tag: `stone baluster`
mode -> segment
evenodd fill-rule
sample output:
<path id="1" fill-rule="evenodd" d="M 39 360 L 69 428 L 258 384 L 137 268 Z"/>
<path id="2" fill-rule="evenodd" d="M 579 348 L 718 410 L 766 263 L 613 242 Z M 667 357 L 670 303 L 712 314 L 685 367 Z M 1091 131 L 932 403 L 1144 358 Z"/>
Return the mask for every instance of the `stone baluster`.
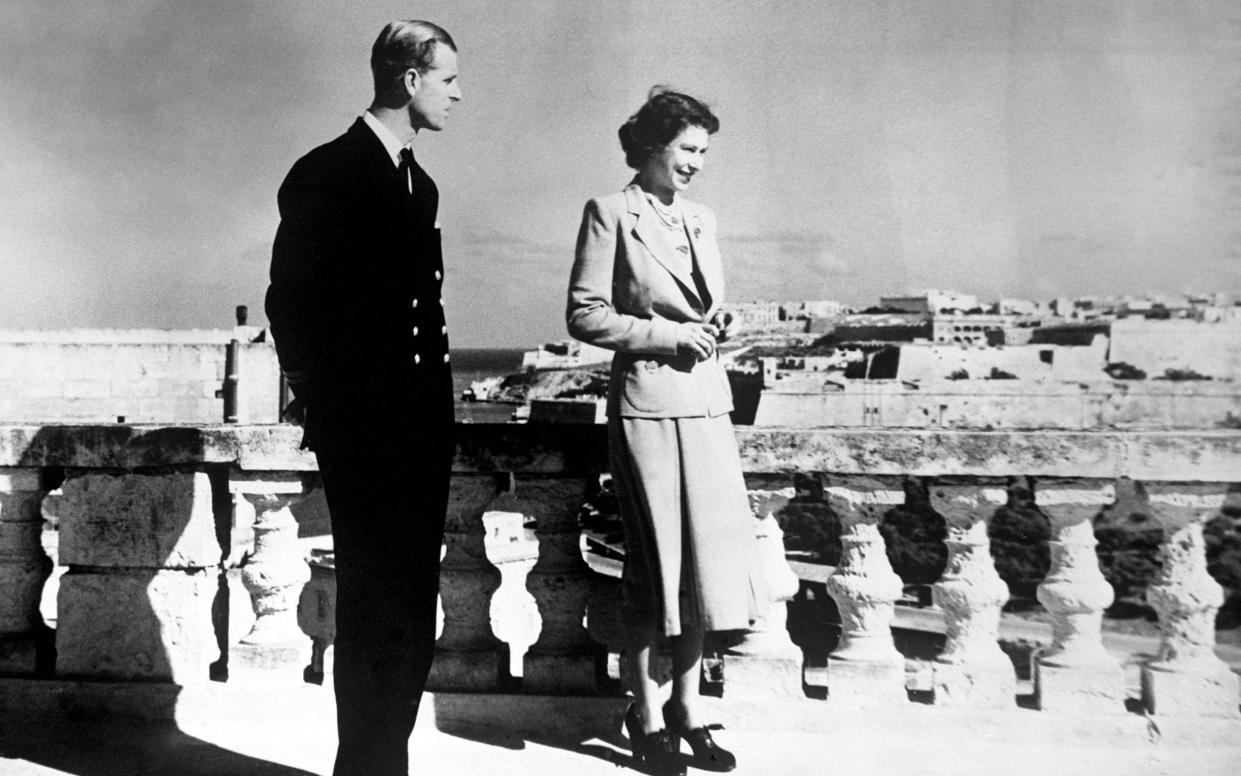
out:
<path id="1" fill-rule="evenodd" d="M 1050 519 L 1052 538 L 1049 543 L 1052 568 L 1038 588 L 1037 597 L 1053 618 L 1053 640 L 1051 646 L 1036 653 L 1034 662 L 1035 698 L 1040 709 L 1088 713 L 1124 712 L 1125 686 L 1122 666 L 1104 648 L 1101 628 L 1103 612 L 1114 601 L 1114 591 L 1102 574 L 1095 550 L 1096 544 L 1092 521 L 1102 508 L 1115 500 L 1115 487 L 1111 481 L 1080 479 L 1044 479 L 1034 483 L 1035 503 Z"/>
<path id="2" fill-rule="evenodd" d="M 904 658 L 895 647 L 891 631 L 895 602 L 903 591 L 902 581 L 891 567 L 880 530 L 883 513 L 904 502 L 904 490 L 896 484 L 880 478 L 858 478 L 840 481 L 824 488 L 825 496 L 842 523 L 842 552 L 840 565 L 825 584 L 837 606 L 841 619 L 841 637 L 838 647 L 829 655 L 827 672 L 829 700 L 861 705 L 902 703 L 907 701 Z"/>
<path id="3" fill-rule="evenodd" d="M 589 693 L 597 689 L 605 668 L 606 652 L 591 639 L 584 625 L 592 573 L 582 557 L 577 515 L 587 495 L 587 484 L 585 480 L 518 478 L 515 485 L 515 511 L 535 517 L 538 542 L 538 560 L 526 577 L 526 589 L 535 600 L 542 624 L 538 637 L 524 656 L 522 686 L 526 692 L 551 694 Z"/>
<path id="4" fill-rule="evenodd" d="M 302 589 L 297 608 L 298 627 L 311 638 L 311 650 L 309 662 L 302 674 L 307 683 L 322 684 L 325 673 L 325 660 L 327 648 L 334 643 L 336 632 L 336 604 L 335 559 L 333 550 L 312 549 L 308 561 L 310 579 Z"/>
<path id="5" fill-rule="evenodd" d="M 31 675 L 40 672 L 51 653 L 51 633 L 40 615 L 40 603 L 45 583 L 54 565 L 41 546 L 42 520 L 41 506 L 45 493 L 38 469 L 0 467 L 0 675 L 14 676 Z"/>
<path id="6" fill-rule="evenodd" d="M 255 619 L 252 627 L 232 652 L 244 662 L 265 668 L 280 666 L 305 665 L 309 657 L 310 641 L 298 625 L 297 606 L 303 588 L 311 576 L 309 565 L 298 543 L 298 526 L 291 507 L 307 495 L 303 476 L 295 472 L 235 472 L 230 476 L 229 489 L 253 508 L 253 549 L 241 565 L 241 581 L 250 596 Z"/>
<path id="7" fill-rule="evenodd" d="M 747 487 L 751 509 L 756 518 L 755 531 L 757 568 L 754 573 L 762 576 L 769 599 L 759 618 L 737 643 L 729 646 L 725 653 L 725 694 L 729 697 L 802 697 L 802 657 L 800 649 L 792 642 L 787 630 L 787 604 L 799 591 L 799 581 L 785 558 L 784 535 L 774 515 L 794 497 L 794 488 L 780 481 L 760 476 L 748 476 Z"/>
<path id="8" fill-rule="evenodd" d="M 171 682 L 182 685 L 209 681 L 209 664 L 220 653 L 211 614 L 218 589 L 221 550 L 216 531 L 210 479 L 205 471 L 176 471 L 168 473 L 113 473 L 69 469 L 59 499 L 60 532 L 59 561 L 69 569 L 60 579 L 56 636 L 56 670 L 60 676 L 99 679 Z"/>
<path id="9" fill-rule="evenodd" d="M 1012 663 L 998 644 L 1000 613 L 1010 596 L 1009 588 L 998 575 L 990 550 L 988 524 L 996 509 L 1007 501 L 1004 481 L 961 481 L 941 477 L 929 488 L 931 504 L 946 521 L 948 558 L 943 577 L 932 586 L 934 603 L 945 612 L 946 646 L 933 664 L 935 703 L 939 705 L 991 708 L 1006 708 L 1015 705 L 1016 677 Z"/>
<path id="10" fill-rule="evenodd" d="M 446 551 L 441 564 L 440 593 L 443 610 L 443 627 L 428 681 L 428 689 L 434 691 L 480 691 L 501 689 L 511 683 L 508 646 L 495 636 L 491 626 L 490 611 L 492 594 L 499 588 L 502 573 L 487 559 L 483 515 L 501 492 L 501 484 L 496 477 L 455 475 L 452 480 L 446 519 L 445 543 Z"/>
<path id="11" fill-rule="evenodd" d="M 1223 602 L 1223 589 L 1207 572 L 1203 524 L 1220 511 L 1226 497 L 1227 485 L 1154 482 L 1138 484 L 1145 492 L 1151 513 L 1164 526 L 1165 536 L 1161 550 L 1162 566 L 1147 590 L 1147 600 L 1159 615 L 1162 641 L 1158 657 L 1141 667 L 1142 700 L 1148 712 L 1170 715 L 1211 714 L 1237 716 L 1240 680 L 1214 652 L 1216 615 Z"/>

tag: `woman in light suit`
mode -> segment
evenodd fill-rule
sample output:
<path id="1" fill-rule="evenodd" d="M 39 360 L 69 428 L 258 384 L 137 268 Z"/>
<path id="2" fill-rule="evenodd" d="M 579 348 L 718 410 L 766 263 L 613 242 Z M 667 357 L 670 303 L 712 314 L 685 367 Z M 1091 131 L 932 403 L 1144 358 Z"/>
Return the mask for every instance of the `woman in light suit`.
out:
<path id="1" fill-rule="evenodd" d="M 683 773 L 678 739 L 689 742 L 698 766 L 721 771 L 735 767 L 735 757 L 714 743 L 701 714 L 698 691 L 705 630 L 744 629 L 755 619 L 762 596 L 752 573 L 754 528 L 729 413 L 733 408 L 730 387 L 715 346 L 733 333 L 733 316 L 719 310 L 725 289 L 712 211 L 680 196 L 701 169 L 718 119 L 695 98 L 655 87 L 645 104 L 618 131 L 627 162 L 638 174 L 623 191 L 591 200 L 585 207 L 568 294 L 567 325 L 575 339 L 614 350 L 608 402 L 610 459 L 625 532 L 626 558 L 623 581 L 625 652 L 635 700 L 625 718 L 635 757 L 658 773 Z M 657 683 L 651 675 L 652 651 L 660 634 L 670 637 L 673 665 L 673 697 L 660 708 Z"/>

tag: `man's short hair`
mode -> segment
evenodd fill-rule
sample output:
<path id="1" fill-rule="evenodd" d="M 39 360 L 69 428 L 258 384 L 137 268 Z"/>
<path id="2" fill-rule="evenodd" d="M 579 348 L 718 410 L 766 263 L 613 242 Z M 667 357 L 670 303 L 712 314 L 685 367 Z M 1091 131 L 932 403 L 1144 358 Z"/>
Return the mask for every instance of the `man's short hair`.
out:
<path id="1" fill-rule="evenodd" d="M 371 65 L 376 95 L 387 94 L 396 89 L 397 84 L 407 70 L 414 69 L 423 74 L 433 66 L 438 43 L 443 44 L 456 51 L 456 45 L 449 33 L 434 23 L 420 20 L 399 20 L 388 23 L 380 33 L 372 48 Z"/>

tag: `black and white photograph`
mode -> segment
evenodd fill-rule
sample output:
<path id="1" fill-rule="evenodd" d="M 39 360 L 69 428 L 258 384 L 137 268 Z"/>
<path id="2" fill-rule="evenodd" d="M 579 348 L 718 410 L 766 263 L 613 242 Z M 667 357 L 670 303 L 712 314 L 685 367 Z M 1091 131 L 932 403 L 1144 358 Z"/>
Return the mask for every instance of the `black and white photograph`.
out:
<path id="1" fill-rule="evenodd" d="M 6 0 L 0 8 L 0 764 L 2 776 L 687 776 L 691 774 L 925 776 L 1230 776 L 1241 770 L 1241 4 L 1228 0 Z"/>

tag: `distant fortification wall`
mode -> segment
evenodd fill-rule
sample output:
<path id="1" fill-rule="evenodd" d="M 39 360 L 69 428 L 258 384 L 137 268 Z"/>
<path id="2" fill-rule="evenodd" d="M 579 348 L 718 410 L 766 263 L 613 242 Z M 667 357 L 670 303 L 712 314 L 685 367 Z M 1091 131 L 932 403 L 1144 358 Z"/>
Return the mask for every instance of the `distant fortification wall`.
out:
<path id="1" fill-rule="evenodd" d="M 761 392 L 754 426 L 994 429 L 1054 429 L 1075 430 L 1098 429 L 1207 429 L 1234 426 L 1241 418 L 1241 391 L 1235 383 L 1198 382 L 1178 384 L 1164 381 L 1086 382 L 1039 382 L 1015 380 L 928 381 L 919 385 L 897 381 L 840 381 L 829 387 L 810 389 L 809 378 Z"/>
<path id="2" fill-rule="evenodd" d="M 217 423 L 223 420 L 223 399 L 215 395 L 224 385 L 227 343 L 232 339 L 239 340 L 238 420 L 253 423 L 277 422 L 279 409 L 279 369 L 272 343 L 250 341 L 261 336 L 263 330 L 248 326 L 221 330 L 114 330 L 0 331 L 0 421 L 69 423 L 116 422 L 119 417 L 130 423 Z"/>
<path id="3" fill-rule="evenodd" d="M 1108 344 L 1107 336 L 1097 335 L 1089 346 L 1023 345 L 972 347 L 926 343 L 902 344 L 897 377 L 902 380 L 944 380 L 957 371 L 973 379 L 986 379 L 994 369 L 1006 372 L 1021 380 L 1095 381 L 1108 379 L 1106 372 Z"/>
<path id="4" fill-rule="evenodd" d="M 1150 320 L 1139 318 L 1126 318 L 1112 322 L 1109 361 L 1113 363 L 1123 362 L 1146 371 L 1149 378 L 1159 377 L 1169 369 L 1190 370 L 1213 378 L 1241 379 L 1241 320 L 1202 322 L 1190 320 Z"/>

